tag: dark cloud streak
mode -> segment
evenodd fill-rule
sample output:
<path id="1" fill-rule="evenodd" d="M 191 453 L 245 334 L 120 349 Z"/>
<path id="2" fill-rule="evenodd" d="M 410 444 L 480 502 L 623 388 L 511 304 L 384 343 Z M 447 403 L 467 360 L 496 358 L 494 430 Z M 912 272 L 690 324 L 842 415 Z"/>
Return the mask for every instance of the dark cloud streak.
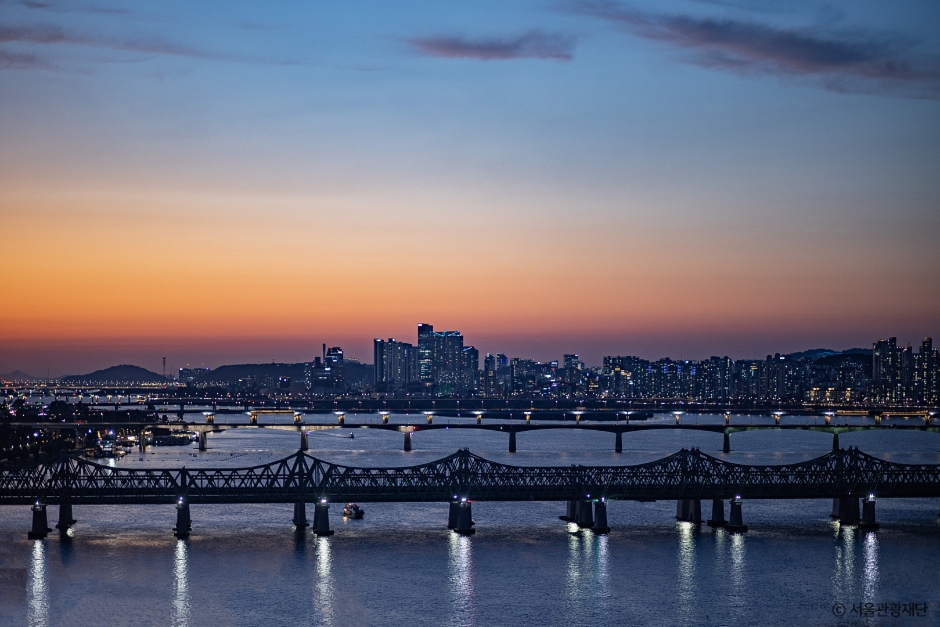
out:
<path id="1" fill-rule="evenodd" d="M 240 62 L 282 66 L 287 65 L 298 65 L 298 62 L 243 57 L 212 52 L 164 40 L 157 37 L 139 37 L 135 39 L 114 39 L 83 35 L 65 31 L 57 26 L 42 25 L 22 26 L 0 26 L 0 44 L 67 45 L 82 46 L 124 52 L 141 55 L 152 55 L 171 56 L 231 62 Z M 52 68 L 52 63 L 38 63 L 39 57 L 36 57 L 37 63 L 31 64 L 24 62 L 4 62 L 0 69 Z M 26 59 L 23 54 L 6 51 L 7 56 Z"/>
<path id="2" fill-rule="evenodd" d="M 425 55 L 435 57 L 473 59 L 485 61 L 530 58 L 566 61 L 572 60 L 576 41 L 574 37 L 558 34 L 547 34 L 540 31 L 531 31 L 515 37 L 470 39 L 462 37 L 448 36 L 408 39 L 408 43 Z"/>
<path id="3" fill-rule="evenodd" d="M 758 23 L 729 19 L 702 18 L 685 15 L 660 15 L 643 13 L 613 2 L 585 2 L 576 5 L 577 11 L 621 25 L 637 36 L 666 43 L 692 53 L 689 61 L 698 65 L 741 73 L 757 73 L 822 78 L 825 87 L 839 91 L 871 91 L 877 82 L 882 87 L 905 85 L 924 88 L 928 91 L 919 95 L 934 98 L 940 97 L 940 72 L 935 68 L 926 68 L 903 56 L 904 47 L 899 38 L 877 37 L 868 34 L 826 35 L 808 31 L 780 29 Z"/>

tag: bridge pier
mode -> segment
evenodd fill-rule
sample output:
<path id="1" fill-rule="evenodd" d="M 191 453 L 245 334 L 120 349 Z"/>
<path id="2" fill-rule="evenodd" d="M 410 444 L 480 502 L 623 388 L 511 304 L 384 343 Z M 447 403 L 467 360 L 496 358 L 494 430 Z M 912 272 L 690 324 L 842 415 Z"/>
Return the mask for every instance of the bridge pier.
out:
<path id="1" fill-rule="evenodd" d="M 309 444 L 308 435 L 306 431 L 302 430 L 300 432 L 300 450 L 305 451 L 309 450 Z"/>
<path id="2" fill-rule="evenodd" d="M 712 527 L 723 527 L 727 525 L 727 521 L 724 516 L 724 503 L 722 499 L 713 499 L 712 510 L 712 517 L 707 522 L 708 525 Z"/>
<path id="3" fill-rule="evenodd" d="M 410 432 L 405 432 L 404 437 L 404 448 L 403 450 L 407 452 L 412 451 L 412 432 L 408 431 Z"/>
<path id="4" fill-rule="evenodd" d="M 701 499 L 681 499 L 677 501 L 677 512 L 676 516 L 677 520 L 698 524 L 702 522 L 701 509 Z"/>
<path id="5" fill-rule="evenodd" d="M 566 506 L 566 514 L 559 517 L 559 519 L 564 521 L 571 522 L 576 522 L 577 518 L 577 500 L 568 500 Z"/>
<path id="6" fill-rule="evenodd" d="M 592 528 L 592 531 L 597 534 L 606 534 L 610 532 L 607 519 L 606 501 L 604 499 L 600 499 L 595 503 L 594 510 L 594 524 Z"/>
<path id="7" fill-rule="evenodd" d="M 448 522 L 447 527 L 449 530 L 453 530 L 457 528 L 458 521 L 459 515 L 460 505 L 459 501 L 451 501 L 449 505 Z"/>
<path id="8" fill-rule="evenodd" d="M 615 453 L 622 453 L 623 447 L 622 432 L 618 431 L 615 438 Z"/>
<path id="9" fill-rule="evenodd" d="M 834 497 L 832 500 L 832 508 L 830 516 L 833 519 L 838 519 L 840 516 L 840 503 L 841 501 L 839 497 Z"/>
<path id="10" fill-rule="evenodd" d="M 509 453 L 516 453 L 516 431 L 510 431 L 509 436 Z"/>
<path id="11" fill-rule="evenodd" d="M 742 502 L 740 497 L 736 497 L 730 501 L 730 519 L 728 523 L 725 527 L 729 532 L 746 532 L 749 528 L 743 523 L 742 506 Z"/>
<path id="12" fill-rule="evenodd" d="M 881 526 L 876 522 L 875 507 L 875 499 L 873 495 L 871 495 L 862 501 L 862 519 L 859 528 L 868 531 L 875 531 Z"/>
<path id="13" fill-rule="evenodd" d="M 839 442 L 839 437 L 838 433 L 834 433 L 833 436 L 833 446 L 832 451 L 837 453 L 840 449 Z"/>
<path id="14" fill-rule="evenodd" d="M 297 531 L 302 533 L 308 525 L 306 514 L 305 501 L 296 501 L 294 505 L 293 523 Z"/>
<path id="15" fill-rule="evenodd" d="M 723 433 L 723 453 L 731 453 L 730 438 L 730 433 Z"/>
<path id="16" fill-rule="evenodd" d="M 32 507 L 32 528 L 28 533 L 28 539 L 33 540 L 45 539 L 47 535 L 51 530 L 48 526 L 48 522 L 46 509 L 46 505 L 37 500 Z"/>
<path id="17" fill-rule="evenodd" d="M 207 432 L 203 431 L 199 431 L 199 442 L 198 449 L 200 452 L 204 452 L 208 450 L 207 443 Z"/>
<path id="18" fill-rule="evenodd" d="M 188 501 L 183 497 L 179 497 L 177 505 L 177 522 L 174 531 L 174 535 L 179 539 L 185 539 L 189 537 L 192 526 L 190 512 L 190 507 Z"/>
<path id="19" fill-rule="evenodd" d="M 77 521 L 73 517 L 71 500 L 67 499 L 63 499 L 59 506 L 59 516 L 56 528 L 60 531 L 60 535 L 65 535 L 70 527 Z"/>
<path id="20" fill-rule="evenodd" d="M 456 528 L 453 530 L 460 535 L 470 535 L 475 533 L 475 529 L 473 528 L 474 522 L 472 519 L 472 508 L 471 503 L 467 500 L 462 500 L 458 507 L 458 512 Z"/>
<path id="21" fill-rule="evenodd" d="M 849 526 L 857 525 L 860 521 L 859 510 L 859 498 L 850 496 L 848 497 L 841 497 L 840 502 L 839 514 L 840 525 Z"/>
<path id="22" fill-rule="evenodd" d="M 329 504 L 325 499 L 321 499 L 321 501 L 315 505 L 315 534 L 320 537 L 333 535 L 334 531 L 330 529 L 329 516 Z"/>
<path id="23" fill-rule="evenodd" d="M 578 501 L 577 524 L 579 528 L 592 528 L 594 524 L 592 505 L 591 501 L 587 500 Z"/>

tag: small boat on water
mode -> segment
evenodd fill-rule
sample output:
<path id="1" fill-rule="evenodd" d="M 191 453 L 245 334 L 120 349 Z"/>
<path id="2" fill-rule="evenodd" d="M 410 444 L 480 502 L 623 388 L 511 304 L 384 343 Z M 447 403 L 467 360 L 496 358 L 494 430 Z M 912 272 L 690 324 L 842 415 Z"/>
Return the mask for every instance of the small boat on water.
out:
<path id="1" fill-rule="evenodd" d="M 354 437 L 355 437 L 353 433 L 350 433 L 349 436 L 350 439 L 354 439 Z"/>
<path id="2" fill-rule="evenodd" d="M 354 503 L 347 503 L 344 508 L 343 513 L 344 517 L 355 519 L 359 519 L 363 518 L 364 511 L 361 507 Z"/>

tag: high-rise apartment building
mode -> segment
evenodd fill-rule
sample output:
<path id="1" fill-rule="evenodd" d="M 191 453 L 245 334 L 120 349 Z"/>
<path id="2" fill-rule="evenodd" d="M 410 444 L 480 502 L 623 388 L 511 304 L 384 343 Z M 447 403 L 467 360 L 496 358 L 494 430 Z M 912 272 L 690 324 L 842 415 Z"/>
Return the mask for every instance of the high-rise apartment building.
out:
<path id="1" fill-rule="evenodd" d="M 434 357 L 433 334 L 433 325 L 422 323 L 418 323 L 418 372 L 420 381 L 430 384 L 434 382 Z"/>
<path id="2" fill-rule="evenodd" d="M 872 378 L 871 395 L 872 401 L 878 404 L 900 404 L 904 398 L 904 390 L 902 380 L 901 353 L 895 337 L 891 337 L 887 340 L 880 339 L 873 344 L 872 357 Z"/>
<path id="3" fill-rule="evenodd" d="M 396 393 L 406 391 L 419 380 L 418 373 L 418 354 L 416 348 L 411 344 L 391 338 L 386 341 L 381 339 L 374 339 L 374 370 L 376 391 L 382 393 Z"/>

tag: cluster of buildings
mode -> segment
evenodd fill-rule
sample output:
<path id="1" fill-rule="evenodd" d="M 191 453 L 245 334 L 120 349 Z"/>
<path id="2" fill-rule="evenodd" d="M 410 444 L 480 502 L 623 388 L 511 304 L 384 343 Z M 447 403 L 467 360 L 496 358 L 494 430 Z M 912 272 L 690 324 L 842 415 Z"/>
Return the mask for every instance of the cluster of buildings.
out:
<path id="1" fill-rule="evenodd" d="M 936 405 L 940 400 L 940 358 L 927 337 L 916 352 L 911 346 L 900 347 L 895 338 L 877 341 L 872 349 L 841 352 L 818 350 L 796 355 L 773 355 L 761 360 L 733 360 L 728 357 L 712 357 L 706 360 L 675 360 L 667 358 L 651 361 L 633 356 L 606 356 L 601 367 L 589 368 L 574 354 L 564 355 L 562 361 L 541 362 L 486 353 L 481 368 L 479 351 L 472 346 L 464 346 L 464 337 L 457 331 L 435 331 L 430 324 L 418 324 L 418 345 L 393 339 L 374 339 L 374 394 L 389 396 L 446 396 L 504 398 L 563 398 L 668 399 L 706 402 L 807 403 L 823 405 L 873 404 L 878 405 Z"/>
<path id="2" fill-rule="evenodd" d="M 323 345 L 322 354 L 307 364 L 282 365 L 279 370 L 255 375 L 254 384 L 318 396 L 367 396 L 375 398 L 425 398 L 448 397 L 556 399 L 656 399 L 723 404 L 779 404 L 917 406 L 936 406 L 940 401 L 940 358 L 929 337 L 916 348 L 898 345 L 896 338 L 878 339 L 871 350 L 857 349 L 841 352 L 817 350 L 789 355 L 776 354 L 759 360 L 738 360 L 716 356 L 703 360 L 676 360 L 665 358 L 653 361 L 634 356 L 607 356 L 600 367 L 587 367 L 576 354 L 566 354 L 561 361 L 543 362 L 488 353 L 481 357 L 477 348 L 465 344 L 460 331 L 436 331 L 431 324 L 418 324 L 416 344 L 391 338 L 373 340 L 373 366 L 345 359 L 342 348 Z M 180 369 L 180 383 L 204 379 L 208 369 Z M 297 372 L 280 372 L 285 368 L 297 368 Z"/>

